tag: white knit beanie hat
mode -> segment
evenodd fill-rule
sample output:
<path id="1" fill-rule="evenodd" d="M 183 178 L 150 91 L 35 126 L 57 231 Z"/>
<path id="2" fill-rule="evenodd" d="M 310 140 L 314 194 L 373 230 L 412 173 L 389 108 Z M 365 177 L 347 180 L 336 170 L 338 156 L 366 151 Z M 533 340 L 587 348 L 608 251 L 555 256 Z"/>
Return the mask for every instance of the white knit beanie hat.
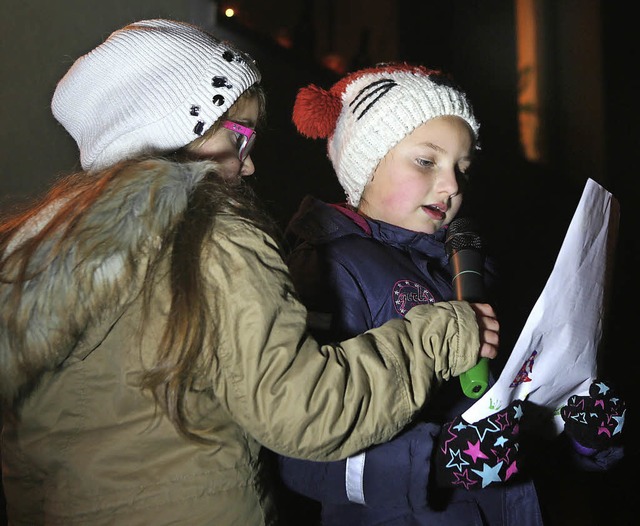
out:
<path id="1" fill-rule="evenodd" d="M 114 32 L 100 45 L 76 61 L 58 84 L 52 100 L 52 113 L 78 143 L 82 167 L 86 170 L 98 170 L 145 153 L 158 154 L 176 151 L 199 137 L 225 113 L 249 87 L 260 81 L 261 76 L 252 58 L 226 42 L 222 42 L 196 26 L 171 20 L 154 19 L 136 22 Z"/>
<path id="2" fill-rule="evenodd" d="M 400 63 L 383 65 L 354 72 L 343 78 L 327 91 L 313 85 L 300 89 L 294 105 L 293 121 L 300 133 L 311 138 L 328 138 L 328 154 L 340 183 L 345 191 L 349 205 L 357 207 L 364 189 L 380 161 L 395 145 L 421 125 L 433 118 L 448 115 L 460 117 L 467 122 L 477 141 L 479 125 L 474 116 L 472 107 L 465 94 L 446 76 L 439 72 L 422 67 Z"/>

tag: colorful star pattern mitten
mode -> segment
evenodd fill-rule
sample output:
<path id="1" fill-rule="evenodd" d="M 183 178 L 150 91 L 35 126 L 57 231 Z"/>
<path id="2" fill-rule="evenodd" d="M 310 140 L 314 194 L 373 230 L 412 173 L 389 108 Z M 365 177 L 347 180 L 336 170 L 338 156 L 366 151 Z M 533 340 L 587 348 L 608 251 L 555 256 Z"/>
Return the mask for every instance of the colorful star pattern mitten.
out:
<path id="1" fill-rule="evenodd" d="M 467 422 L 460 416 L 443 426 L 443 430 L 439 438 L 435 455 L 436 479 L 439 486 L 461 488 L 469 490 L 484 488 L 491 484 L 506 482 L 518 472 L 517 457 L 519 445 L 517 441 L 523 410 L 522 401 L 515 401 L 504 409 L 472 424 Z"/>
<path id="2" fill-rule="evenodd" d="M 618 444 L 620 440 L 625 419 L 626 409 L 626 403 L 616 395 L 607 383 L 600 381 L 596 381 L 591 384 L 589 391 L 589 396 L 580 396 L 574 395 L 569 398 L 567 404 L 561 408 L 560 414 L 565 423 L 565 432 L 577 445 L 577 450 L 584 454 L 592 454 L 596 452 Z"/>

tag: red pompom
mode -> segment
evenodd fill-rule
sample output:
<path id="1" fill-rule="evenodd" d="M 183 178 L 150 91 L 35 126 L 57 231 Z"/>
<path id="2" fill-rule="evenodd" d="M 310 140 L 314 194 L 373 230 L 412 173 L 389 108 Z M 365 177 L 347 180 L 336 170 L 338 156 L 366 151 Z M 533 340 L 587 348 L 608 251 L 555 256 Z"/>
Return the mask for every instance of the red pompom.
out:
<path id="1" fill-rule="evenodd" d="M 327 138 L 334 132 L 342 106 L 341 100 L 329 92 L 314 85 L 299 89 L 294 105 L 292 120 L 299 132 L 304 136 L 315 139 L 320 138 Z"/>

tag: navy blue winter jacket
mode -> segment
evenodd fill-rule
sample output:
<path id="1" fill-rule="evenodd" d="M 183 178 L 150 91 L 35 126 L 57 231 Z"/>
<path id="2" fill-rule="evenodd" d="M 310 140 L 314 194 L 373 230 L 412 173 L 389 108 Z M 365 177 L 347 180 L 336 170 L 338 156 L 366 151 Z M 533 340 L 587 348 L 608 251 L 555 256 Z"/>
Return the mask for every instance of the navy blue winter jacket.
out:
<path id="1" fill-rule="evenodd" d="M 444 242 L 447 230 L 442 229 L 432 235 L 418 233 L 378 221 L 367 220 L 344 207 L 327 204 L 307 196 L 285 233 L 293 248 L 289 261 L 292 276 L 303 301 L 309 309 L 309 323 L 319 341 L 340 340 L 378 326 L 392 318 L 402 317 L 414 305 L 454 299 Z M 526 482 L 471 491 L 435 488 L 430 470 L 434 440 L 440 433 L 441 425 L 463 412 L 474 402 L 465 397 L 456 379 L 445 384 L 434 396 L 421 422 L 406 430 L 390 442 L 376 446 L 344 461 L 325 463 L 280 457 L 279 466 L 282 479 L 287 487 L 322 504 L 322 522 L 323 526 L 346 525 L 442 525 L 452 526 L 492 525 L 535 526 L 543 524 L 534 484 Z M 488 265 L 484 274 L 487 281 L 494 274 Z"/>

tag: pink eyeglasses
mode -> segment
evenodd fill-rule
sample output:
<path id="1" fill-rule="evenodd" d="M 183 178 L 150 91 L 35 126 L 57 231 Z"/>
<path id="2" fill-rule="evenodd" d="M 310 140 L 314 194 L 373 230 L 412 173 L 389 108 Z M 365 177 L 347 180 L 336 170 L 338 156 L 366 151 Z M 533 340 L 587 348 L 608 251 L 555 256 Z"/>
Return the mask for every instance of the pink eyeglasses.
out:
<path id="1" fill-rule="evenodd" d="M 238 141 L 238 156 L 241 162 L 244 162 L 249 155 L 255 143 L 256 135 L 256 131 L 253 129 L 232 121 L 227 120 L 222 123 L 223 127 L 236 133 Z"/>

